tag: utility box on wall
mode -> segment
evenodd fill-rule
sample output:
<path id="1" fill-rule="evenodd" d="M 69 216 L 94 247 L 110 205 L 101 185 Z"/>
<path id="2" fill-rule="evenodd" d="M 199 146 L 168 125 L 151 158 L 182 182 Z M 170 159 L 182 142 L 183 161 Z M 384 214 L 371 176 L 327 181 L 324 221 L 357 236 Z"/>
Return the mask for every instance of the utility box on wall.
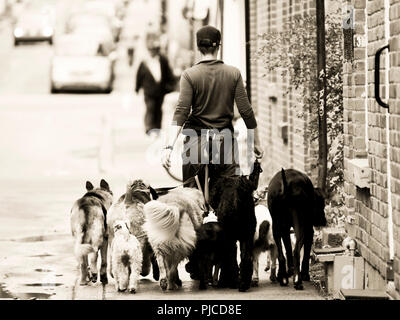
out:
<path id="1" fill-rule="evenodd" d="M 342 255 L 344 256 L 335 256 L 334 263 L 334 271 L 333 269 L 334 276 L 333 293 L 338 293 L 342 289 L 364 289 L 364 260 L 362 257 L 348 256 Z"/>

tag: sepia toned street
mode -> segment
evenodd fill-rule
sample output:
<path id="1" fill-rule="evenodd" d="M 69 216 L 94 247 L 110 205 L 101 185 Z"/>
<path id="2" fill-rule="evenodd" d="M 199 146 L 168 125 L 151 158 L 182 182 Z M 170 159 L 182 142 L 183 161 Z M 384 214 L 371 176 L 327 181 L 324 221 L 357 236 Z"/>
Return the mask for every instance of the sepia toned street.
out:
<path id="1" fill-rule="evenodd" d="M 0 299 L 7 299 L 128 300 L 176 299 L 201 300 L 323 300 L 311 282 L 305 283 L 305 291 L 294 290 L 292 283 L 286 288 L 269 280 L 269 272 L 265 272 L 266 254 L 262 254 L 260 268 L 260 285 L 244 293 L 231 289 L 220 289 L 210 288 L 206 291 L 198 291 L 198 281 L 191 280 L 182 263 L 178 268 L 184 285 L 179 291 L 163 292 L 150 275 L 140 280 L 138 292 L 134 294 L 116 292 L 113 282 L 105 286 L 99 283 L 79 286 L 77 263 L 74 256 L 69 214 L 73 203 L 84 194 L 86 181 L 91 181 L 96 187 L 102 178 L 108 182 L 114 194 L 114 200 L 124 193 L 128 180 L 143 179 L 154 188 L 175 186 L 180 184 L 169 176 L 160 164 L 159 152 L 165 143 L 165 129 L 158 140 L 153 140 L 146 136 L 143 122 L 145 107 L 142 93 L 134 94 L 134 68 L 129 65 L 125 47 L 118 43 L 113 92 L 109 94 L 88 94 L 68 93 L 50 94 L 50 61 L 53 54 L 53 47 L 46 43 L 30 43 L 13 46 L 11 21 L 5 18 L 0 21 L 0 123 L 1 132 L 0 147 L 1 152 L 0 189 Z M 169 124 L 179 95 L 175 92 L 166 96 L 163 108 L 163 129 Z M 80 0 L 49 1 L 55 3 L 58 27 L 65 19 L 63 14 L 68 6 L 79 6 Z M 132 12 L 136 1 L 131 1 Z"/>

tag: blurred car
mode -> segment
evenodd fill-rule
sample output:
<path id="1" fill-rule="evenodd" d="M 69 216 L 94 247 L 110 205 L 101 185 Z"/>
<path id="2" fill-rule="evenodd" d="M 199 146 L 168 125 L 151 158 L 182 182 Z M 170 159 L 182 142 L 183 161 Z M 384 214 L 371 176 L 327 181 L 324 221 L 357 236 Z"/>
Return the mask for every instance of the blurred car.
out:
<path id="1" fill-rule="evenodd" d="M 113 66 L 112 57 L 103 53 L 102 44 L 98 40 L 83 34 L 67 34 L 59 37 L 55 45 L 55 53 L 52 59 L 51 66 L 51 92 L 56 93 L 62 91 L 97 91 L 107 93 L 112 92 L 113 80 Z"/>
<path id="2" fill-rule="evenodd" d="M 48 41 L 50 45 L 53 43 L 54 25 L 51 18 L 48 14 L 40 13 L 35 13 L 28 12 L 22 14 L 17 20 L 15 24 L 13 32 L 14 40 L 14 45 L 17 46 L 20 42 L 27 41 Z"/>

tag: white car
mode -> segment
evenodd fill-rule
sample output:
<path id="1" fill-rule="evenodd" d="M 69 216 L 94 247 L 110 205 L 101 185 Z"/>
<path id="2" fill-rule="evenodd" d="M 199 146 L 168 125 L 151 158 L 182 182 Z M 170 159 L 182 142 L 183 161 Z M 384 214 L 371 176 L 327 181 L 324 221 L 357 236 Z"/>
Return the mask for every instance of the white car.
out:
<path id="1" fill-rule="evenodd" d="M 55 46 L 55 54 L 53 57 L 51 65 L 51 92 L 56 93 L 62 91 L 98 91 L 108 93 L 112 92 L 113 76 L 113 66 L 112 59 L 107 55 L 103 55 L 100 51 L 100 42 L 95 39 L 82 35 L 72 34 L 58 37 Z"/>
<path id="2" fill-rule="evenodd" d="M 51 45 L 53 42 L 54 26 L 48 14 L 34 13 L 28 12 L 21 15 L 18 19 L 13 31 L 14 43 L 15 46 L 22 42 L 29 41 L 48 41 Z"/>

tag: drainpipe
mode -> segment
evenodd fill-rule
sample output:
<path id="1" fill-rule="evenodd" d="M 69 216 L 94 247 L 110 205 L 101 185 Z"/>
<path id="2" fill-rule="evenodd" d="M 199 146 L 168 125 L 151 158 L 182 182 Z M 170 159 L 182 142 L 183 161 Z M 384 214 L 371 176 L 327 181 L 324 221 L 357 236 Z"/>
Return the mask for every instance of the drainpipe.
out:
<path id="1" fill-rule="evenodd" d="M 384 37 L 387 44 L 376 52 L 375 59 L 375 99 L 380 106 L 386 109 L 385 117 L 386 123 L 386 129 L 385 129 L 387 144 L 387 173 L 388 195 L 388 232 L 389 254 L 389 258 L 386 278 L 388 282 L 388 291 L 390 287 L 394 287 L 393 270 L 394 248 L 393 216 L 393 212 L 391 194 L 391 170 L 390 147 L 390 121 L 389 105 L 381 100 L 379 93 L 380 80 L 379 77 L 380 55 L 384 52 L 386 53 L 385 66 L 385 96 L 388 101 L 389 99 L 389 75 L 390 65 L 389 54 L 390 26 L 389 12 L 390 6 L 390 0 L 384 0 L 384 20 L 385 22 Z"/>
<path id="2" fill-rule="evenodd" d="M 388 210 L 388 226 L 389 244 L 389 248 L 390 260 L 393 261 L 394 255 L 394 245 L 393 222 L 393 214 L 391 196 L 391 170 L 390 147 L 390 134 L 389 119 L 390 117 L 389 108 L 387 108 L 386 113 L 386 139 L 388 144 L 387 153 L 387 161 L 388 183 Z M 385 0 L 385 42 L 389 44 L 390 34 L 390 21 L 389 14 L 390 4 L 390 0 Z M 390 68 L 389 49 L 386 54 L 385 65 L 385 96 L 388 101 L 389 98 L 389 72 Z"/>

